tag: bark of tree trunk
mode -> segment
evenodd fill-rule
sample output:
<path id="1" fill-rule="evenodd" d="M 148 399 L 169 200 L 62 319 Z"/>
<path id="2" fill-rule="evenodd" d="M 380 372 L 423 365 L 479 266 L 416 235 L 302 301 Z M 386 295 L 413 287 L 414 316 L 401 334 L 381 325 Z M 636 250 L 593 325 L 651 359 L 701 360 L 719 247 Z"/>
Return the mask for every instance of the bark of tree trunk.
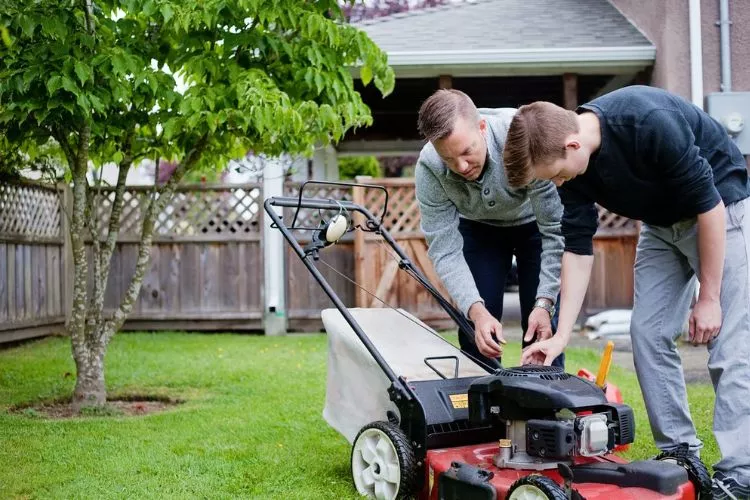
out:
<path id="1" fill-rule="evenodd" d="M 106 354 L 106 346 L 102 343 L 97 343 L 89 342 L 83 347 L 81 355 L 75 357 L 77 372 L 76 386 L 74 392 L 72 404 L 75 411 L 80 411 L 83 407 L 100 406 L 106 404 L 106 388 L 104 374 L 104 358 Z M 98 335 L 99 332 L 90 332 L 94 335 Z M 88 334 L 87 337 L 91 338 Z"/>

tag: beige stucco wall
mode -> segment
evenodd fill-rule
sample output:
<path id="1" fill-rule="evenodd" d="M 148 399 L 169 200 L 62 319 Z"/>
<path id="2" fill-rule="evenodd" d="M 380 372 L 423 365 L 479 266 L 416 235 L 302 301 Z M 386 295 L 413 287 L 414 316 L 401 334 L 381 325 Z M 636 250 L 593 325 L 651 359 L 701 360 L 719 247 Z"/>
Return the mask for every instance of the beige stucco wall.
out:
<path id="1" fill-rule="evenodd" d="M 657 58 L 653 71 L 651 83 L 691 99 L 690 90 L 689 17 L 688 0 L 610 0 L 610 2 L 638 27 L 657 47 Z M 729 0 L 729 13 L 732 24 L 730 28 L 732 76 L 732 91 L 750 91 L 750 0 Z M 701 12 L 704 83 L 704 94 L 720 91 L 721 70 L 720 61 L 720 40 L 719 27 L 716 23 L 719 19 L 719 0 L 701 0 Z"/>

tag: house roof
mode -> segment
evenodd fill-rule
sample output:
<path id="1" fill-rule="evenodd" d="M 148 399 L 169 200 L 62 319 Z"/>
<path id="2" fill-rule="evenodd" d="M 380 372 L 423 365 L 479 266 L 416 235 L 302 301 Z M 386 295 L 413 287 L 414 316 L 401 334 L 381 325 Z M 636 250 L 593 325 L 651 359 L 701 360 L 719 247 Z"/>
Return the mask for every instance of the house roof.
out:
<path id="1" fill-rule="evenodd" d="M 606 0 L 467 0 L 433 8 L 416 10 L 357 23 L 389 56 L 389 62 L 399 76 L 425 76 L 447 72 L 456 76 L 473 76 L 511 74 L 546 74 L 563 71 L 596 73 L 604 70 L 611 74 L 631 73 L 652 64 L 655 58 L 655 47 L 628 19 Z"/>

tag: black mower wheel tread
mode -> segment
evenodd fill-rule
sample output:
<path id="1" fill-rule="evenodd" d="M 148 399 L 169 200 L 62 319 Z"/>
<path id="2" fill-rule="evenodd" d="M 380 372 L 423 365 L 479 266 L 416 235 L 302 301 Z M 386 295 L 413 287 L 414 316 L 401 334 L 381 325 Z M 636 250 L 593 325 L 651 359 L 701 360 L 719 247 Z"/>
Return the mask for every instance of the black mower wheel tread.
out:
<path id="1" fill-rule="evenodd" d="M 415 493 L 416 485 L 418 484 L 419 470 L 413 448 L 406 435 L 398 426 L 385 421 L 375 421 L 363 427 L 359 432 L 355 438 L 354 443 L 356 443 L 362 433 L 369 429 L 377 429 L 383 432 L 390 439 L 394 446 L 399 460 L 400 470 L 400 483 L 398 492 L 396 498 L 400 499 L 407 498 L 411 498 Z M 354 446 L 352 446 L 352 453 L 350 459 L 350 465 L 353 461 Z"/>
<path id="2" fill-rule="evenodd" d="M 700 459 L 690 452 L 687 447 L 682 447 L 676 450 L 663 452 L 656 456 L 654 460 L 664 461 L 672 459 L 687 470 L 689 479 L 693 484 L 700 496 L 698 498 L 704 500 L 712 498 L 712 478 L 706 466 Z"/>
<path id="3" fill-rule="evenodd" d="M 549 477 L 538 474 L 532 474 L 521 478 L 514 482 L 509 489 L 506 498 L 506 500 L 511 498 L 512 493 L 522 485 L 530 485 L 537 488 L 548 497 L 549 500 L 567 500 L 568 498 L 564 489 Z"/>

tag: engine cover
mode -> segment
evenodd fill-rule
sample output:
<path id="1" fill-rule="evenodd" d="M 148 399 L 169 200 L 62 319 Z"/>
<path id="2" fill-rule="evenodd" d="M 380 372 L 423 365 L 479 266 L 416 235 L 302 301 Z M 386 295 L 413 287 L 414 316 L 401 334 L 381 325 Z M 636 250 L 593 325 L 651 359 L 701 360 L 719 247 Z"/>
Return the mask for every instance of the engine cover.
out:
<path id="1" fill-rule="evenodd" d="M 535 418 L 545 419 L 554 418 L 554 413 L 564 408 L 573 410 L 589 408 L 608 404 L 604 392 L 592 382 L 566 373 L 559 367 L 537 366 L 528 365 L 516 368 L 499 369 L 492 375 L 475 379 L 468 390 L 469 406 L 469 418 L 472 423 L 485 425 L 496 419 L 505 421 L 512 420 L 527 420 Z"/>

